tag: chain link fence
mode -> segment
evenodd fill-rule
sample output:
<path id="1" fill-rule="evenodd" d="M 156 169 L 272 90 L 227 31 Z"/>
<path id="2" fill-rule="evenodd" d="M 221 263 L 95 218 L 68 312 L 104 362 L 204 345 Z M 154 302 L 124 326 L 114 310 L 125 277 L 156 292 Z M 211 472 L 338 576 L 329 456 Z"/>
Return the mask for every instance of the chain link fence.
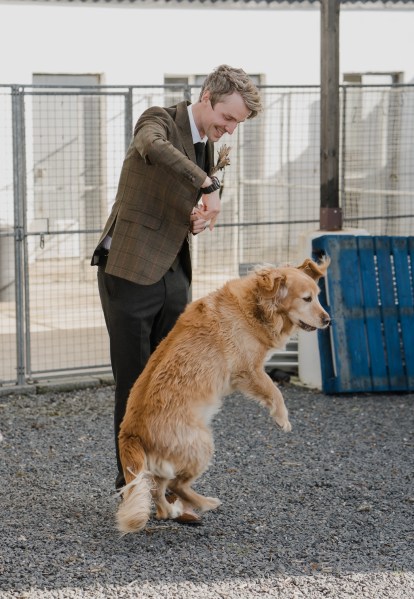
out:
<path id="1" fill-rule="evenodd" d="M 108 340 L 98 296 L 95 268 L 90 266 L 90 258 L 115 197 L 122 161 L 138 116 L 150 105 L 170 105 L 183 99 L 197 100 L 198 87 L 176 85 L 145 87 L 18 85 L 0 87 L 0 338 L 0 385 L 29 384 L 42 379 L 83 374 L 97 375 L 110 373 Z M 319 173 L 320 141 L 320 87 L 261 87 L 266 111 L 261 116 L 240 126 L 232 136 L 221 140 L 231 147 L 231 165 L 224 172 L 222 210 L 217 228 L 192 239 L 194 275 L 192 294 L 193 300 L 246 271 L 251 264 L 297 262 L 299 236 L 319 228 L 320 189 Z M 345 227 L 362 228 L 372 234 L 407 235 L 413 232 L 414 146 L 414 85 L 366 86 L 341 86 L 340 199 Z M 296 366 L 288 352 L 275 361 Z"/>

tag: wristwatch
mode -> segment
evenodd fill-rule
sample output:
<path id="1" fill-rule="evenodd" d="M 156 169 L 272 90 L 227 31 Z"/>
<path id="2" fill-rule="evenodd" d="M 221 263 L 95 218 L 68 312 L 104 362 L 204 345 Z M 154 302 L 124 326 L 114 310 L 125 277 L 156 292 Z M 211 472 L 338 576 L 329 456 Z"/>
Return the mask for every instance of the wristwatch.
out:
<path id="1" fill-rule="evenodd" d="M 212 178 L 211 176 L 212 184 L 206 187 L 202 188 L 201 189 L 202 194 L 209 194 L 219 189 L 220 189 L 221 185 L 219 179 L 215 176 L 213 176 Z"/>

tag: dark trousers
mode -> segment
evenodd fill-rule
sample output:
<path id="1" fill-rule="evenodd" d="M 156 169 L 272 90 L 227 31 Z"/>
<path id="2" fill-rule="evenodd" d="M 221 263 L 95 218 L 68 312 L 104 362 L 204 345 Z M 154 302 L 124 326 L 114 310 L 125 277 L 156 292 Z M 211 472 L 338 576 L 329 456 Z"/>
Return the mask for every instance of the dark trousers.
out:
<path id="1" fill-rule="evenodd" d="M 114 424 L 116 455 L 118 468 L 117 487 L 124 485 L 122 470 L 119 456 L 118 437 L 120 426 L 125 413 L 126 405 L 130 390 L 145 366 L 152 352 L 173 327 L 178 317 L 184 310 L 188 301 L 189 281 L 180 264 L 174 269 L 170 269 L 159 282 L 151 285 L 139 285 L 124 279 L 105 273 L 105 266 L 98 266 L 98 284 L 101 303 L 110 340 L 110 357 L 115 383 L 115 397 Z"/>

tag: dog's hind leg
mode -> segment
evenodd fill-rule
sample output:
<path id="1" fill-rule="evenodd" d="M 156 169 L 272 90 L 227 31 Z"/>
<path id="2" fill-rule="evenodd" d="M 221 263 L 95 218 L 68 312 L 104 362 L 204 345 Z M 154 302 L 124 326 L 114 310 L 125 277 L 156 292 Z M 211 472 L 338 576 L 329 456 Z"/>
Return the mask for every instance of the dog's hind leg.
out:
<path id="1" fill-rule="evenodd" d="M 183 502 L 186 509 L 192 508 L 204 512 L 215 509 L 221 504 L 219 499 L 212 497 L 206 497 L 197 493 L 192 487 L 195 481 L 207 470 L 213 454 L 214 448 L 214 444 L 211 430 L 205 426 L 200 425 L 187 436 L 192 440 L 191 446 L 186 446 L 183 450 L 180 460 L 182 467 L 179 474 L 169 482 L 169 487 Z"/>
<path id="2" fill-rule="evenodd" d="M 154 486 L 152 490 L 152 495 L 156 508 L 156 518 L 160 520 L 177 518 L 183 514 L 184 510 L 183 504 L 179 499 L 170 504 L 167 500 L 166 497 L 167 486 L 169 485 L 169 479 L 154 477 Z"/>
<path id="3" fill-rule="evenodd" d="M 221 501 L 216 498 L 203 496 L 194 491 L 191 486 L 194 480 L 186 481 L 180 478 L 176 478 L 174 481 L 170 481 L 168 486 L 177 496 L 181 498 L 184 504 L 184 509 L 188 505 L 202 512 L 204 512 L 215 509 L 221 505 Z"/>
<path id="4" fill-rule="evenodd" d="M 167 459 L 160 457 L 155 453 L 148 453 L 147 458 L 148 468 L 152 474 L 154 483 L 152 490 L 152 498 L 156 506 L 156 518 L 160 520 L 177 518 L 183 514 L 183 505 L 179 499 L 173 503 L 168 502 L 166 498 L 166 493 L 169 483 L 175 476 L 175 470 L 171 461 Z"/>

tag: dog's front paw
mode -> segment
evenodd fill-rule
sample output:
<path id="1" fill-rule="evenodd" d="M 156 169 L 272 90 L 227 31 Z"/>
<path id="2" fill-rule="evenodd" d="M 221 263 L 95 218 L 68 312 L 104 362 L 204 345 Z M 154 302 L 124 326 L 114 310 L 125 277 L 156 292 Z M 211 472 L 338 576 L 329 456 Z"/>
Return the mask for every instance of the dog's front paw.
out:
<path id="1" fill-rule="evenodd" d="M 282 414 L 281 412 L 280 414 L 280 410 L 274 410 L 271 414 L 274 420 L 279 427 L 285 432 L 289 432 L 293 429 L 292 428 L 291 424 L 288 418 L 288 413 L 286 409 L 284 409 Z"/>
<path id="2" fill-rule="evenodd" d="M 289 420 L 287 420 L 282 424 L 278 423 L 280 427 L 281 427 L 284 432 L 289 432 L 293 429 L 292 428 L 291 424 Z"/>

